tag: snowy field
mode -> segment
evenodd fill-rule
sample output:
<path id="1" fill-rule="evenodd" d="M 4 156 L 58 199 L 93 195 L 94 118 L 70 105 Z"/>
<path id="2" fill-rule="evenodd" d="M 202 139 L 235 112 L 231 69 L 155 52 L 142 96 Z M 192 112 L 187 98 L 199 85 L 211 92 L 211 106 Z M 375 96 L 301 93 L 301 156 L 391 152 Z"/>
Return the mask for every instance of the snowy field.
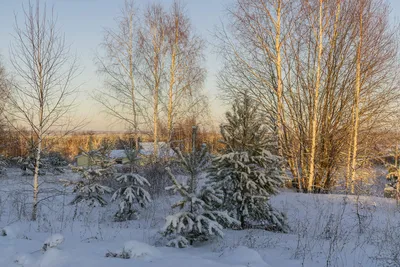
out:
<path id="1" fill-rule="evenodd" d="M 114 222 L 112 217 L 117 209 L 116 203 L 103 207 L 89 208 L 83 205 L 67 205 L 73 197 L 69 189 L 62 186 L 60 179 L 73 179 L 75 174 L 69 173 L 58 176 L 42 176 L 40 211 L 37 222 L 29 222 L 31 207 L 31 177 L 21 176 L 19 169 L 10 169 L 7 178 L 2 178 L 0 182 L 0 250 L 0 266 L 59 267 L 75 266 L 118 267 L 130 266 L 159 267 L 177 266 L 204 267 L 241 266 L 245 267 L 312 266 L 400 266 L 400 210 L 397 206 L 395 200 L 364 196 L 324 195 L 309 195 L 285 191 L 271 200 L 274 206 L 286 212 L 291 230 L 288 234 L 275 233 L 262 230 L 226 230 L 224 239 L 183 249 L 168 248 L 158 232 L 163 225 L 165 218 L 171 211 L 170 207 L 174 200 L 174 196 L 165 196 L 156 198 L 148 209 L 142 212 L 139 220 L 128 222 Z M 131 258 L 127 259 L 114 258 L 105 256 L 123 250 Z"/>

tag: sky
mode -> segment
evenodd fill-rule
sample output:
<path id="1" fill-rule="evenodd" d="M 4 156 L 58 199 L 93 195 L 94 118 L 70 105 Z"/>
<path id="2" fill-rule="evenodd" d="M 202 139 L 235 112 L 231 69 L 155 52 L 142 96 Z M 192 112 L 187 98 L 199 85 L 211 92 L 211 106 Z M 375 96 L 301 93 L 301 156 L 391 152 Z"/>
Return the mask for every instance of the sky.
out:
<path id="1" fill-rule="evenodd" d="M 42 0 L 41 4 L 45 2 L 49 6 L 53 6 L 58 17 L 58 26 L 65 33 L 66 41 L 72 45 L 72 51 L 76 53 L 82 72 L 75 82 L 81 84 L 77 112 L 80 118 L 85 118 L 88 122 L 85 130 L 124 130 L 117 124 L 111 124 L 105 114 L 101 114 L 101 106 L 92 99 L 91 95 L 102 86 L 101 78 L 96 73 L 96 67 L 93 60 L 102 40 L 104 27 L 115 27 L 114 19 L 118 14 L 125 0 Z M 221 25 L 226 15 L 226 7 L 232 4 L 235 0 L 185 0 L 187 11 L 196 32 L 206 40 L 207 46 L 205 53 L 206 59 L 207 78 L 205 84 L 205 89 L 210 99 L 213 118 L 217 123 L 222 122 L 227 106 L 217 99 L 218 91 L 216 80 L 216 75 L 221 67 L 220 59 L 214 51 L 213 46 L 214 39 L 213 35 L 215 27 Z M 19 21 L 21 21 L 22 5 L 29 0 L 0 0 L 0 53 L 3 57 L 6 67 L 9 66 L 9 48 L 11 44 L 16 14 Z M 398 22 L 400 17 L 400 0 L 389 0 L 392 8 L 392 18 Z M 168 8 L 174 0 L 157 0 Z M 145 6 L 152 1 L 145 0 L 137 0 L 138 6 Z"/>

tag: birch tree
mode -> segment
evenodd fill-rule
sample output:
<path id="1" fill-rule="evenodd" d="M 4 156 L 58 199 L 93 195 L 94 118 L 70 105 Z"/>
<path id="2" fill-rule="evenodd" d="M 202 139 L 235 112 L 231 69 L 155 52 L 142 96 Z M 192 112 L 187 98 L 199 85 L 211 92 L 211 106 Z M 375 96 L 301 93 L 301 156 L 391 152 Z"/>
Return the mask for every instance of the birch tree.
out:
<path id="1" fill-rule="evenodd" d="M 101 104 L 107 113 L 132 130 L 137 139 L 140 130 L 144 123 L 143 118 L 144 93 L 141 86 L 140 79 L 139 66 L 141 63 L 141 58 L 139 52 L 139 37 L 140 15 L 139 11 L 134 2 L 130 0 L 126 0 L 120 14 L 115 19 L 117 26 L 114 28 L 106 28 L 104 31 L 104 39 L 101 44 L 102 52 L 98 54 L 96 62 L 98 66 L 98 71 L 104 78 L 104 87 L 99 94 L 95 95 L 95 99 Z"/>
<path id="2" fill-rule="evenodd" d="M 226 64 L 223 71 L 219 74 L 219 86 L 224 92 L 226 97 L 234 99 L 238 94 L 240 95 L 247 91 L 259 103 L 275 126 L 273 130 L 277 132 L 280 150 L 282 155 L 283 139 L 284 110 L 283 99 L 283 81 L 284 77 L 282 59 L 282 53 L 283 45 L 290 33 L 290 26 L 286 22 L 290 21 L 286 18 L 292 6 L 292 1 L 286 0 L 238 0 L 233 7 L 228 9 L 228 13 L 233 22 L 229 25 L 229 33 L 224 27 L 217 33 L 220 43 L 221 52 Z"/>
<path id="3" fill-rule="evenodd" d="M 2 63 L 1 59 L 2 59 L 0 54 L 0 131 L 2 131 L 5 126 L 6 122 L 4 116 L 6 105 L 7 104 L 11 89 L 10 82 L 8 75 L 5 68 Z"/>
<path id="4" fill-rule="evenodd" d="M 35 167 L 33 181 L 33 206 L 31 219 L 36 221 L 37 213 L 39 186 L 39 164 L 42 154 L 44 139 L 54 130 L 65 130 L 70 124 L 67 116 L 73 105 L 77 88 L 73 86 L 72 81 L 78 73 L 75 58 L 70 56 L 70 49 L 65 40 L 64 34 L 59 31 L 53 9 L 49 12 L 45 4 L 42 8 L 37 0 L 35 4 L 30 3 L 23 7 L 24 21 L 20 22 L 15 17 L 15 29 L 13 41 L 10 49 L 11 61 L 16 77 L 16 81 L 13 85 L 13 93 L 10 98 L 11 108 L 8 113 L 13 115 L 15 122 L 29 127 L 36 143 Z"/>
<path id="5" fill-rule="evenodd" d="M 318 24 L 318 28 L 314 28 L 318 44 L 317 47 L 318 53 L 317 51 L 316 74 L 316 78 L 313 97 L 312 117 L 311 122 L 311 149 L 309 163 L 308 192 L 312 192 L 314 188 L 314 177 L 316 144 L 317 136 L 317 113 L 319 101 L 319 94 L 321 79 L 321 66 L 323 46 L 323 33 L 324 29 L 323 22 L 324 13 L 323 4 L 323 0 L 319 0 Z"/>
<path id="6" fill-rule="evenodd" d="M 354 117 L 353 136 L 352 152 L 351 171 L 351 193 L 355 192 L 354 188 L 355 186 L 356 173 L 357 155 L 358 140 L 359 120 L 359 105 L 360 99 L 361 77 L 361 57 L 363 33 L 363 0 L 360 0 L 359 17 L 359 34 L 357 47 L 356 60 L 356 76 L 354 94 L 353 119 Z"/>
<path id="7" fill-rule="evenodd" d="M 201 87 L 205 78 L 205 70 L 202 64 L 204 46 L 204 42 L 201 37 L 195 34 L 189 19 L 185 12 L 184 6 L 178 2 L 174 2 L 167 18 L 168 36 L 168 47 L 167 54 L 169 66 L 169 70 L 166 76 L 168 87 L 167 122 L 167 141 L 169 144 L 172 140 L 175 123 L 179 115 L 186 111 L 190 111 L 191 107 L 183 106 L 184 102 L 188 102 L 193 106 L 198 106 L 198 96 L 202 97 Z"/>
<path id="8" fill-rule="evenodd" d="M 151 117 L 153 132 L 153 140 L 154 146 L 153 153 L 156 157 L 158 154 L 158 148 L 160 116 L 160 104 L 162 93 L 162 85 L 165 75 L 166 55 L 168 50 L 167 39 L 167 16 L 163 7 L 159 4 L 152 4 L 145 9 L 143 25 L 140 32 L 140 51 L 143 57 L 143 64 L 141 67 L 141 72 L 143 75 L 143 83 L 150 94 L 149 102 L 152 102 L 152 119 Z"/>

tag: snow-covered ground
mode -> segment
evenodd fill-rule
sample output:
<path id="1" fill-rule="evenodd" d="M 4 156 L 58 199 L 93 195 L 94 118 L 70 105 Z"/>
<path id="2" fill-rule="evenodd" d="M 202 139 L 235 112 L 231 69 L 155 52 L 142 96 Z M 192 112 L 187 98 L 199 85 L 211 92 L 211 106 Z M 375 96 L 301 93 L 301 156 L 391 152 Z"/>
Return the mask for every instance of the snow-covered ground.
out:
<path id="1" fill-rule="evenodd" d="M 10 169 L 7 178 L 0 179 L 0 230 L 0 266 L 52 267 L 81 266 L 112 267 L 135 266 L 154 267 L 183 266 L 197 267 L 204 266 L 212 267 L 233 266 L 253 267 L 304 266 L 400 266 L 400 210 L 394 200 L 368 196 L 322 195 L 300 194 L 288 191 L 283 192 L 271 200 L 276 207 L 287 213 L 291 230 L 289 234 L 274 233 L 261 230 L 226 230 L 224 239 L 211 242 L 184 249 L 167 248 L 158 231 L 163 225 L 165 216 L 171 213 L 170 205 L 175 202 L 174 196 L 158 197 L 147 209 L 142 212 L 139 220 L 128 222 L 113 222 L 112 217 L 117 209 L 117 204 L 113 203 L 104 207 L 89 208 L 82 205 L 67 205 L 72 198 L 70 189 L 63 187 L 59 179 L 73 179 L 76 174 L 68 173 L 58 176 L 42 176 L 39 217 L 36 222 L 29 221 L 31 206 L 31 177 L 21 177 L 18 169 Z M 106 257 L 123 251 L 129 255 L 129 259 Z"/>

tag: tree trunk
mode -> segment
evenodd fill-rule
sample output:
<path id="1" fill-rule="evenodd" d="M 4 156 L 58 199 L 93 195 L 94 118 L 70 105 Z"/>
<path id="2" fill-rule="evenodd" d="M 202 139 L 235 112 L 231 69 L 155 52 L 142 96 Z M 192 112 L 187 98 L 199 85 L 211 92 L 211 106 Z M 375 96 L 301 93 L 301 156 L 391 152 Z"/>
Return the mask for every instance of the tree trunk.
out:
<path id="1" fill-rule="evenodd" d="M 276 53 L 276 61 L 277 83 L 277 112 L 276 117 L 277 123 L 278 145 L 278 152 L 279 156 L 283 157 L 283 100 L 282 96 L 283 92 L 282 69 L 281 60 L 281 0 L 278 0 L 276 14 L 277 16 L 275 25 L 276 29 L 275 47 Z"/>
<path id="2" fill-rule="evenodd" d="M 153 122 L 154 132 L 153 136 L 154 140 L 154 149 L 153 154 L 154 152 L 154 157 L 157 158 L 158 156 L 158 106 L 159 92 L 157 87 L 154 92 L 154 105 Z"/>
<path id="3" fill-rule="evenodd" d="M 157 159 L 159 155 L 158 154 L 158 114 L 159 94 L 159 86 L 160 81 L 159 72 L 160 70 L 158 69 L 159 63 L 159 54 L 158 56 L 159 51 L 155 47 L 154 66 L 154 82 L 155 82 L 153 94 L 153 128 L 154 134 L 153 132 L 154 144 L 153 142 L 154 149 L 153 153 L 154 159 Z"/>
<path id="4" fill-rule="evenodd" d="M 356 80 L 354 98 L 354 122 L 353 145 L 352 157 L 351 174 L 351 193 L 354 194 L 355 190 L 356 171 L 357 159 L 358 138 L 359 118 L 359 103 L 361 84 L 361 54 L 362 42 L 363 20 L 363 15 L 362 17 L 363 9 L 362 0 L 361 2 L 359 22 L 359 41 L 357 50 L 356 67 Z"/>
<path id="5" fill-rule="evenodd" d="M 32 221 L 36 221 L 37 217 L 38 194 L 39 192 L 39 178 L 40 162 L 41 156 L 42 142 L 41 131 L 40 131 L 38 140 L 38 144 L 36 153 L 35 162 L 34 176 L 33 181 L 33 206 L 31 218 Z"/>
<path id="6" fill-rule="evenodd" d="M 130 32 L 129 39 L 129 46 L 128 50 L 129 56 L 129 76 L 130 80 L 131 96 L 132 105 L 133 121 L 134 133 L 137 140 L 138 136 L 138 123 L 136 107 L 136 98 L 134 73 L 133 54 L 133 41 L 134 43 L 133 36 L 133 14 L 130 14 L 129 21 L 129 34 Z"/>
<path id="7" fill-rule="evenodd" d="M 167 132 L 168 136 L 167 139 L 169 146 L 172 140 L 173 128 L 173 105 L 174 89 L 175 81 L 176 63 L 177 47 L 179 35 L 178 32 L 179 26 L 179 22 L 178 17 L 175 17 L 175 29 L 174 42 L 172 46 L 171 64 L 170 69 L 170 81 L 169 85 L 168 106 L 168 123 L 167 121 L 168 127 Z"/>
<path id="8" fill-rule="evenodd" d="M 319 25 L 318 48 L 318 55 L 316 75 L 317 75 L 316 79 L 315 88 L 313 108 L 312 126 L 311 135 L 311 148 L 309 164 L 308 192 L 312 192 L 314 189 L 315 165 L 315 159 L 317 132 L 317 114 L 319 98 L 319 92 L 321 73 L 321 62 L 323 43 L 322 45 L 323 31 L 322 19 L 323 11 L 323 0 L 320 0 L 319 7 Z"/>

